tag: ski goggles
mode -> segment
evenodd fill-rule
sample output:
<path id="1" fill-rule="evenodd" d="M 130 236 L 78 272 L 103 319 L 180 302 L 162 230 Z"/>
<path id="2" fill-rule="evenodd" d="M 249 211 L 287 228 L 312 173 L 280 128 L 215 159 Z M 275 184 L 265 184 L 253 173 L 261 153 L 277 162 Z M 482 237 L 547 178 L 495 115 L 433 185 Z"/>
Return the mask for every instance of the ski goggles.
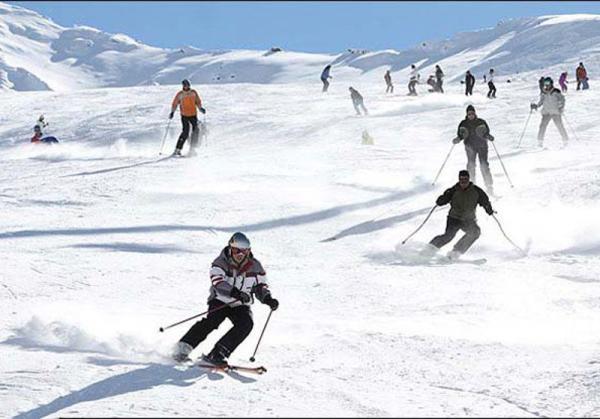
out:
<path id="1" fill-rule="evenodd" d="M 232 255 L 242 255 L 247 256 L 250 252 L 250 248 L 245 249 L 235 248 L 237 247 L 232 247 L 231 249 Z"/>

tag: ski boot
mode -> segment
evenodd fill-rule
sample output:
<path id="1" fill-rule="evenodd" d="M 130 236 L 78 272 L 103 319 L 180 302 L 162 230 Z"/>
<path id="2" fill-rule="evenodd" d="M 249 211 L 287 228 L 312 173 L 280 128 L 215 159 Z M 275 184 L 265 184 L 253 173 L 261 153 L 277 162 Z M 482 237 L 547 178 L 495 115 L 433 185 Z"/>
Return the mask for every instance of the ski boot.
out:
<path id="1" fill-rule="evenodd" d="M 455 250 L 451 250 L 453 251 L 448 252 L 447 257 L 450 261 L 453 261 L 458 260 L 461 255 L 461 253 Z"/>

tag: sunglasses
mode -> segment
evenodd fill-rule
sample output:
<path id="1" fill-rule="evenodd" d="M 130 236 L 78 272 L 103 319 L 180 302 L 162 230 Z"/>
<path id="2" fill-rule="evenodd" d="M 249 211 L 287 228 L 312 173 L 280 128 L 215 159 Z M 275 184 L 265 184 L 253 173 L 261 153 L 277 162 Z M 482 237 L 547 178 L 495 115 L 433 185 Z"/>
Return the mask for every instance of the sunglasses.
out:
<path id="1" fill-rule="evenodd" d="M 231 249 L 232 255 L 247 255 L 250 253 L 250 249 L 241 249 L 233 247 Z"/>

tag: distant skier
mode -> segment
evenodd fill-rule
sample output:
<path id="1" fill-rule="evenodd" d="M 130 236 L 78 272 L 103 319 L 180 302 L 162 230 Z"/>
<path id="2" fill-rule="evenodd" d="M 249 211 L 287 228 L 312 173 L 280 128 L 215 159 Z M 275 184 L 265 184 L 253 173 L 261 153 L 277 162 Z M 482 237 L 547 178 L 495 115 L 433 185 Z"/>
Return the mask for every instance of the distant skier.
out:
<path id="1" fill-rule="evenodd" d="M 436 87 L 436 91 L 438 91 L 442 93 L 444 93 L 443 86 L 443 82 L 444 74 L 442 70 L 439 65 L 436 65 L 435 67 Z"/>
<path id="2" fill-rule="evenodd" d="M 392 83 L 392 80 L 390 72 L 390 70 L 387 70 L 384 76 L 384 79 L 386 83 L 386 93 L 392 93 L 393 95 L 394 87 Z"/>
<path id="3" fill-rule="evenodd" d="M 546 77 L 544 83 L 544 90 L 540 95 L 540 100 L 536 103 L 531 103 L 531 109 L 536 110 L 542 105 L 541 115 L 542 115 L 538 133 L 538 146 L 543 148 L 543 143 L 546 130 L 551 119 L 555 124 L 563 140 L 563 147 L 568 145 L 568 136 L 562 121 L 562 116 L 565 105 L 565 99 L 560 90 L 556 88 L 554 88 L 552 79 L 550 77 Z"/>
<path id="4" fill-rule="evenodd" d="M 420 76 L 414 64 L 412 64 L 409 79 L 408 88 L 409 92 L 408 95 L 416 96 L 417 92 L 415 87 L 419 81 Z"/>
<path id="5" fill-rule="evenodd" d="M 576 90 L 580 90 L 581 86 L 583 91 L 584 90 L 589 89 L 587 72 L 582 62 L 580 62 L 578 68 L 577 66 L 576 73 L 577 85 Z"/>
<path id="6" fill-rule="evenodd" d="M 357 115 L 361 115 L 361 113 L 358 107 L 362 108 L 365 115 L 368 115 L 368 112 L 364 104 L 364 101 L 362 96 L 357 90 L 352 87 L 348 87 L 350 92 L 353 105 L 357 113 Z"/>
<path id="7" fill-rule="evenodd" d="M 188 361 L 191 352 L 213 331 L 227 318 L 233 323 L 233 327 L 218 340 L 209 354 L 202 357 L 203 362 L 215 365 L 223 365 L 234 350 L 242 343 L 252 330 L 253 324 L 251 306 L 254 301 L 253 295 L 262 303 L 267 305 L 273 310 L 277 310 L 279 302 L 271 296 L 268 286 L 265 271 L 259 261 L 255 259 L 251 251 L 250 241 L 243 233 L 237 232 L 232 236 L 227 245 L 213 262 L 210 271 L 210 276 L 212 283 L 208 300 L 208 307 L 210 311 L 205 318 L 195 323 L 179 341 L 172 358 L 178 362 Z"/>
<path id="8" fill-rule="evenodd" d="M 322 92 L 327 92 L 330 84 L 328 80 L 328 79 L 332 79 L 332 76 L 330 74 L 331 69 L 331 65 L 327 65 L 324 69 L 321 74 L 321 80 L 323 83 L 323 87 Z"/>
<path id="9" fill-rule="evenodd" d="M 476 158 L 478 157 L 481 171 L 486 189 L 489 194 L 493 195 L 493 179 L 490 171 L 488 159 L 488 145 L 487 141 L 493 141 L 494 137 L 490 135 L 490 131 L 486 121 L 477 117 L 475 109 L 472 105 L 468 105 L 466 109 L 466 118 L 459 123 L 457 136 L 452 143 L 457 144 L 463 139 L 467 156 L 467 169 L 473 182 L 475 182 L 476 176 Z"/>
<path id="10" fill-rule="evenodd" d="M 559 84 L 561 88 L 561 92 L 564 93 L 566 93 L 568 89 L 567 88 L 567 82 L 568 84 L 567 77 L 568 73 L 566 72 L 562 72 L 559 78 Z"/>
<path id="11" fill-rule="evenodd" d="M 465 76 L 465 86 L 466 84 L 465 91 L 465 95 L 469 96 L 473 94 L 473 88 L 475 84 L 475 78 L 468 69 Z"/>
<path id="12" fill-rule="evenodd" d="M 48 136 L 44 137 L 42 129 L 49 125 L 44 119 L 44 115 L 40 115 L 33 128 L 34 130 L 34 134 L 29 142 L 34 143 L 41 143 L 50 144 L 60 142 L 53 136 Z"/>
<path id="13" fill-rule="evenodd" d="M 494 70 L 490 68 L 487 80 L 488 85 L 489 89 L 487 96 L 489 98 L 496 98 L 496 88 L 494 84 Z"/>
<path id="14" fill-rule="evenodd" d="M 181 156 L 181 151 L 189 135 L 190 125 L 192 129 L 190 148 L 190 156 L 196 155 L 196 149 L 200 132 L 198 124 L 196 107 L 205 115 L 206 111 L 202 106 L 201 99 L 196 90 L 192 89 L 189 81 L 185 78 L 182 82 L 182 90 L 177 93 L 172 102 L 172 107 L 169 115 L 169 119 L 173 118 L 175 111 L 179 105 L 182 125 L 182 131 L 180 135 L 173 154 L 175 156 Z"/>
<path id="15" fill-rule="evenodd" d="M 430 92 L 435 92 L 436 90 L 436 83 L 435 76 L 431 74 L 426 82 L 431 88 L 427 90 Z"/>
<path id="16" fill-rule="evenodd" d="M 450 242 L 455 236 L 459 230 L 463 230 L 465 234 L 454 246 L 453 250 L 448 253 L 447 257 L 452 260 L 456 260 L 469 249 L 474 242 L 478 239 L 481 233 L 481 228 L 477 225 L 476 214 L 476 208 L 478 204 L 483 207 L 488 215 L 493 215 L 495 212 L 486 193 L 470 181 L 468 170 L 460 170 L 458 180 L 460 181 L 452 187 L 446 190 L 442 195 L 437 198 L 436 203 L 439 207 L 450 203 L 450 208 L 447 219 L 446 228 L 444 233 L 433 238 L 422 253 L 427 256 L 432 256 L 442 247 Z"/>

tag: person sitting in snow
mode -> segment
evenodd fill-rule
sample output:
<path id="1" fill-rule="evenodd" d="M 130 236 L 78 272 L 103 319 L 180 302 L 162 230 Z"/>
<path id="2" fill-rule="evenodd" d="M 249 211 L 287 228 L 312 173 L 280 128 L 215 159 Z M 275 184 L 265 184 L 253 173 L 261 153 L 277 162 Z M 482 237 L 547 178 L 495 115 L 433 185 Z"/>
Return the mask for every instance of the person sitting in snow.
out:
<path id="1" fill-rule="evenodd" d="M 51 136 L 44 137 L 43 134 L 42 129 L 49 125 L 45 120 L 43 115 L 40 115 L 34 127 L 34 134 L 30 141 L 33 143 L 58 143 L 58 141 L 55 137 Z"/>

